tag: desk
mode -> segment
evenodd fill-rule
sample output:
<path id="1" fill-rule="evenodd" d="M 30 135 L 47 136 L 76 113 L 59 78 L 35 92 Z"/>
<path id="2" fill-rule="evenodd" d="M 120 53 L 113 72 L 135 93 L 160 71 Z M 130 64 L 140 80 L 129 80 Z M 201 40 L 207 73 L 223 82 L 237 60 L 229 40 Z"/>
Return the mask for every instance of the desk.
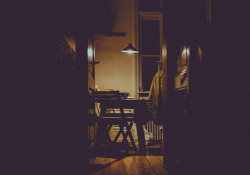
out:
<path id="1" fill-rule="evenodd" d="M 124 100 L 120 100 L 120 102 L 123 108 L 128 109 L 134 109 L 135 117 L 135 121 L 137 126 L 137 130 L 139 146 L 139 154 L 141 155 L 145 155 L 146 151 L 145 139 L 144 134 L 143 124 L 147 124 L 146 123 L 149 119 L 148 117 L 147 102 L 152 102 L 149 100 L 131 100 L 128 99 Z M 100 100 L 99 102 L 112 104 L 112 106 L 115 106 L 117 102 L 117 100 Z"/>

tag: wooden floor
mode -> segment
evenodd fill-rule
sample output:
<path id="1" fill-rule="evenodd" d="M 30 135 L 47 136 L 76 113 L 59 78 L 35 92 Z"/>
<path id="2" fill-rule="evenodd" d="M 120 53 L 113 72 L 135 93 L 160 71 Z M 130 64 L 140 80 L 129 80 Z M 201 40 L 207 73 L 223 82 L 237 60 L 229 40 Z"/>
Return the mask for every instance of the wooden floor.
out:
<path id="1" fill-rule="evenodd" d="M 139 156 L 137 153 L 133 152 L 128 152 L 130 153 L 125 152 L 123 153 L 119 152 L 119 154 L 114 154 L 114 152 L 109 152 L 108 150 L 104 151 L 105 150 L 101 151 L 103 154 L 98 153 L 96 156 L 91 158 L 89 162 L 90 164 L 90 174 L 93 175 L 97 175 L 101 174 L 108 175 L 113 175 L 125 174 L 129 175 L 140 174 L 147 174 L 152 175 L 159 174 L 166 175 L 168 174 L 164 168 L 163 167 L 163 161 L 162 144 L 153 144 L 152 146 L 148 145 L 146 149 L 147 149 L 146 154 L 145 156 Z"/>
<path id="2" fill-rule="evenodd" d="M 98 175 L 102 174 L 109 175 L 113 175 L 128 174 L 126 175 L 143 174 L 155 175 L 157 174 L 166 175 L 168 174 L 164 168 L 163 167 L 163 156 L 129 156 L 121 159 L 111 158 L 101 157 L 97 157 L 90 160 L 91 175 Z"/>

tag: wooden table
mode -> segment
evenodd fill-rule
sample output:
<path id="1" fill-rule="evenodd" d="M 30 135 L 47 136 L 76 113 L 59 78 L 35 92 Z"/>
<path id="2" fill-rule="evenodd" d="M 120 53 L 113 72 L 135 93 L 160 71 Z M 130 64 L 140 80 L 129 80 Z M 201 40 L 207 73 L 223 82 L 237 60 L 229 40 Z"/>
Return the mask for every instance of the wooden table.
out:
<path id="1" fill-rule="evenodd" d="M 126 109 L 134 109 L 135 117 L 134 121 L 135 121 L 137 128 L 138 139 L 139 145 L 139 155 L 145 155 L 146 153 L 145 137 L 144 134 L 143 124 L 147 124 L 146 123 L 149 119 L 148 117 L 147 102 L 152 102 L 149 100 L 133 100 L 128 99 L 124 100 L 121 100 L 119 101 L 123 108 Z M 99 102 L 106 103 L 112 103 L 115 107 L 116 100 L 102 100 Z"/>

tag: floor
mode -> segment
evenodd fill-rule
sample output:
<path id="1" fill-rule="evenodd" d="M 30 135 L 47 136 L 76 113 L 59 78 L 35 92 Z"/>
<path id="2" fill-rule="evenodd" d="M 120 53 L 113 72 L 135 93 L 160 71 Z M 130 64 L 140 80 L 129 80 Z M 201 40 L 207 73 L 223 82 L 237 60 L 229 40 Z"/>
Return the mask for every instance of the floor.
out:
<path id="1" fill-rule="evenodd" d="M 136 153 L 133 151 L 125 152 L 127 151 L 122 151 L 116 152 L 113 150 L 108 150 L 108 149 L 100 151 L 93 157 L 90 160 L 90 171 L 91 175 L 97 175 L 101 174 L 108 175 L 116 174 L 114 175 L 125 174 L 129 175 L 136 174 L 145 174 L 154 175 L 159 174 L 166 175 L 168 174 L 164 168 L 163 169 L 162 143 L 152 143 L 148 145 L 147 146 L 146 156 L 140 156 Z"/>

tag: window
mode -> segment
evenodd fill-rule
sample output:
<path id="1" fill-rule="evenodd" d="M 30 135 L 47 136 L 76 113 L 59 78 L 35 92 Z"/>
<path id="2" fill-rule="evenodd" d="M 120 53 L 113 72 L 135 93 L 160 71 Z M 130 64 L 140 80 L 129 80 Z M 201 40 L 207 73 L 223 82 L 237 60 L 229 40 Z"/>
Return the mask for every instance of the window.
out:
<path id="1" fill-rule="evenodd" d="M 162 61 L 161 57 L 162 33 L 162 13 L 160 12 L 139 12 L 139 45 L 140 49 L 139 62 L 139 92 L 146 92 L 150 90 L 151 83 L 153 78 L 155 74 L 158 70 L 158 65 L 157 61 Z"/>
<path id="2" fill-rule="evenodd" d="M 162 4 L 162 0 L 138 0 L 138 3 L 139 11 L 141 11 L 154 12 L 161 11 Z"/>

